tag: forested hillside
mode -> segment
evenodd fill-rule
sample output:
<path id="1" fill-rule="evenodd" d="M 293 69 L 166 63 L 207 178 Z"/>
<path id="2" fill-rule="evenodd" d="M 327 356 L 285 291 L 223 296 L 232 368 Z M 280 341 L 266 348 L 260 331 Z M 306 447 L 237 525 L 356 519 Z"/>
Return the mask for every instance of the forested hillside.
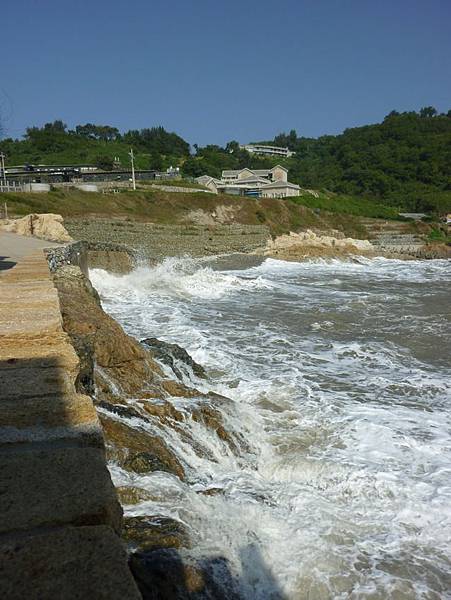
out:
<path id="1" fill-rule="evenodd" d="M 446 115 L 437 115 L 431 107 L 416 113 L 412 112 L 400 114 L 394 111 L 387 116 L 381 124 L 372 125 L 345 130 L 343 134 L 336 136 L 324 136 L 317 139 L 312 139 L 283 134 L 275 138 L 274 143 L 288 146 L 298 154 L 288 161 L 291 178 L 306 187 L 324 188 L 337 192 L 374 198 L 393 205 L 402 205 L 415 210 L 430 210 L 438 206 L 444 209 L 451 206 L 451 111 Z"/>
<path id="2" fill-rule="evenodd" d="M 161 169 L 171 165 L 179 164 L 182 158 L 190 155 L 190 145 L 175 133 L 167 132 L 162 126 L 130 131 L 121 134 L 117 128 L 106 125 L 96 125 L 92 124 L 78 125 L 71 131 L 60 119 L 40 127 L 28 127 L 22 140 L 6 139 L 0 140 L 0 149 L 6 154 L 8 165 L 27 164 L 93 164 L 105 169 L 111 169 L 115 158 L 118 157 L 123 168 L 129 168 L 130 160 L 128 154 L 132 145 L 135 153 L 137 169 Z"/>
<path id="3" fill-rule="evenodd" d="M 180 166 L 185 175 L 195 177 L 206 173 L 219 178 L 223 169 L 272 167 L 277 161 L 288 168 L 290 180 L 306 188 L 318 189 L 366 199 L 370 202 L 411 210 L 443 213 L 451 210 L 451 112 L 439 115 L 433 107 L 426 107 L 417 112 L 391 112 L 382 123 L 344 130 L 341 135 L 310 138 L 300 136 L 293 130 L 287 134 L 283 133 L 266 142 L 289 147 L 297 153 L 289 159 L 281 159 L 256 157 L 241 149 L 236 141 L 231 141 L 224 147 L 213 145 L 199 147 L 195 144 L 191 153 L 189 144 L 175 133 L 167 132 L 162 126 L 120 133 L 116 127 L 89 124 L 79 125 L 70 131 L 61 120 L 46 124 L 41 128 L 28 128 L 23 140 L 4 139 L 0 141 L 0 150 L 7 155 L 7 164 L 37 164 L 91 163 L 107 169 L 112 167 L 114 158 L 118 157 L 123 168 L 128 168 L 129 162 L 128 151 L 133 145 L 137 168 L 163 169 L 171 165 Z"/>
<path id="4" fill-rule="evenodd" d="M 369 200 L 411 210 L 444 212 L 451 209 L 451 110 L 445 115 L 438 115 L 433 107 L 427 107 L 418 113 L 412 112 L 403 113 L 391 112 L 382 123 L 344 130 L 343 134 L 335 136 L 323 136 L 316 139 L 301 137 L 293 130 L 288 134 L 281 134 L 263 142 L 288 147 L 297 153 L 292 158 L 278 161 L 289 169 L 289 179 L 305 188 L 328 190 L 336 193 L 363 197 Z M 224 148 L 209 146 L 197 149 L 196 156 L 186 160 L 184 169 L 187 174 L 196 175 L 204 173 L 218 177 L 222 168 L 260 167 L 273 166 L 275 158 L 257 158 L 238 148 L 237 142 L 231 142 Z"/>

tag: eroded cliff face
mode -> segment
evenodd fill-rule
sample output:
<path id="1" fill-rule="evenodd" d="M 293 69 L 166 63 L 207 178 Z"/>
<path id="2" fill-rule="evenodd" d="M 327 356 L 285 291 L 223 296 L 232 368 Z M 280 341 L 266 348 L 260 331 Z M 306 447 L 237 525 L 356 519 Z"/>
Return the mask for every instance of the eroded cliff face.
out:
<path id="1" fill-rule="evenodd" d="M 228 451 L 238 455 L 247 445 L 240 436 L 227 430 L 217 407 L 229 403 L 228 399 L 213 393 L 203 393 L 182 383 L 182 374 L 178 369 L 192 370 L 199 377 L 205 377 L 205 372 L 182 348 L 151 338 L 140 343 L 126 334 L 118 323 L 103 311 L 98 295 L 78 267 L 65 266 L 55 271 L 54 280 L 59 294 L 64 326 L 80 359 L 80 370 L 76 384 L 79 391 L 89 395 L 93 398 L 102 424 L 109 464 L 131 474 L 143 475 L 156 471 L 163 471 L 183 480 L 187 477 L 187 468 L 181 455 L 174 447 L 174 438 L 179 440 L 200 456 L 209 456 L 210 449 L 193 439 L 185 422 L 191 420 L 203 427 L 228 447 Z M 176 550 L 180 548 L 189 548 L 191 544 L 189 533 L 181 522 L 161 515 L 145 514 L 140 509 L 140 516 L 124 517 L 124 536 L 132 552 L 130 563 L 144 598 L 189 598 L 193 592 L 200 599 L 224 597 L 206 571 L 196 564 L 184 564 Z M 118 486 L 117 491 L 122 504 L 129 506 L 140 504 L 152 498 L 152 492 L 137 485 Z M 230 591 L 228 598 L 237 597 Z"/>

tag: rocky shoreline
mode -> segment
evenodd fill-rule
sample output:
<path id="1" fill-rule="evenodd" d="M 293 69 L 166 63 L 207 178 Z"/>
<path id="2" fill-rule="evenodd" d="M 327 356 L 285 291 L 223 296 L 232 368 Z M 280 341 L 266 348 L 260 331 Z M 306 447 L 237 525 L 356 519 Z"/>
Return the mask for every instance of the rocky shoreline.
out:
<path id="1" fill-rule="evenodd" d="M 207 225 L 183 224 L 160 224 L 114 219 L 65 219 L 65 225 L 67 230 L 74 239 L 81 239 L 90 243 L 125 246 L 145 260 L 159 261 L 169 256 L 178 256 L 189 255 L 194 257 L 213 256 L 219 254 L 239 252 L 249 253 L 265 245 L 270 238 L 269 229 L 263 225 L 225 224 Z"/>
<path id="2" fill-rule="evenodd" d="M 64 329 L 70 338 L 80 361 L 79 372 L 76 381 L 77 391 L 91 397 L 95 405 L 103 428 L 107 460 L 130 474 L 142 475 L 156 471 L 166 472 L 182 480 L 186 477 L 184 465 L 172 450 L 166 439 L 165 432 L 169 428 L 193 446 L 195 452 L 208 454 L 209 450 L 192 441 L 183 425 L 187 418 L 194 420 L 227 444 L 231 452 L 238 453 L 247 446 L 243 439 L 226 429 L 216 406 L 229 402 L 227 398 L 211 393 L 205 394 L 183 383 L 183 370 L 195 372 L 198 377 L 207 378 L 202 366 L 193 361 L 183 348 L 151 338 L 139 342 L 126 334 L 118 323 L 103 311 L 98 295 L 79 265 L 67 264 L 68 256 L 55 266 L 54 253 L 49 253 L 49 261 L 53 266 L 53 277 L 58 293 Z M 128 547 L 130 555 L 129 564 L 144 598 L 187 598 L 194 593 L 199 600 L 211 598 L 239 598 L 231 592 L 225 596 L 218 588 L 208 569 L 192 559 L 181 560 L 179 549 L 189 550 L 193 543 L 189 532 L 181 521 L 150 513 L 124 519 L 123 538 Z M 151 498 L 151 493 L 137 484 L 117 487 L 118 498 L 124 506 L 130 507 Z M 172 402 L 174 398 L 184 399 L 184 410 L 177 409 Z M 75 254 L 80 254 L 80 247 L 75 246 Z"/>
<path id="3" fill-rule="evenodd" d="M 247 225 L 235 223 L 193 224 L 164 224 L 146 223 L 117 219 L 66 219 L 65 225 L 70 235 L 75 239 L 82 239 L 98 248 L 100 261 L 100 253 L 121 248 L 133 257 L 133 261 L 160 261 L 167 257 L 188 255 L 196 258 L 237 253 L 246 254 L 253 254 L 291 261 L 295 261 L 316 258 L 337 258 L 358 255 L 369 256 L 381 256 L 400 259 L 424 259 L 451 258 L 451 247 L 444 244 L 430 244 L 425 241 L 412 243 L 409 234 L 404 235 L 406 241 L 402 243 L 403 235 L 398 235 L 397 243 L 382 243 L 378 240 L 349 238 L 337 230 L 329 230 L 325 231 L 314 229 L 272 237 L 269 228 L 265 225 Z M 127 264 L 118 264 L 118 258 L 111 260 L 105 254 L 103 268 L 124 272 Z"/>
<path id="4" fill-rule="evenodd" d="M 76 383 L 77 391 L 92 398 L 102 424 L 108 461 L 131 475 L 141 476 L 156 471 L 169 473 L 183 481 L 186 477 L 185 465 L 172 449 L 165 433 L 168 429 L 192 446 L 195 452 L 208 454 L 208 448 L 203 448 L 189 438 L 184 422 L 188 418 L 200 424 L 227 444 L 232 453 L 246 452 L 246 441 L 226 429 L 217 406 L 227 405 L 229 399 L 210 393 L 204 393 L 186 384 L 186 373 L 192 372 L 201 378 L 207 377 L 203 367 L 195 363 L 183 348 L 151 337 L 140 342 L 126 334 L 118 323 L 103 311 L 98 295 L 87 277 L 87 266 L 100 267 L 118 272 L 129 272 L 144 254 L 122 243 L 124 239 L 121 229 L 120 243 L 116 238 L 99 242 L 84 241 L 48 250 L 48 260 L 58 292 L 65 332 L 69 335 L 80 361 L 80 368 Z M 225 595 L 219 589 L 209 570 L 189 555 L 193 542 L 190 532 L 182 522 L 163 515 L 141 514 L 137 516 L 125 516 L 122 535 L 129 551 L 129 563 L 144 599 L 161 597 L 188 598 L 192 593 L 200 600 L 211 598 L 240 598 L 233 590 Z M 319 256 L 329 258 L 359 255 L 376 256 L 371 242 L 342 237 L 324 236 L 313 232 L 277 237 L 250 249 L 248 237 L 239 248 L 244 258 L 271 256 L 282 260 L 303 260 Z M 116 489 L 120 503 L 128 509 L 153 498 L 150 491 L 136 484 L 119 485 Z M 165 245 L 161 244 L 155 252 L 144 252 L 145 260 L 156 260 L 163 256 Z M 173 399 L 183 399 L 183 411 L 175 407 Z M 204 256 L 210 252 L 202 253 L 198 240 L 197 253 Z M 149 235 L 146 243 L 151 244 L 153 237 Z"/>

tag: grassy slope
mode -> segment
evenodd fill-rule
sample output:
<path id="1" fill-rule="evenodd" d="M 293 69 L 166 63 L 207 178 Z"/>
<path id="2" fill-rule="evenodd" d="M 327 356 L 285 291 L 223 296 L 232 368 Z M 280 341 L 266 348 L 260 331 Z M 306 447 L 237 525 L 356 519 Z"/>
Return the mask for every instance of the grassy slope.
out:
<path id="1" fill-rule="evenodd" d="M 290 199 L 290 201 L 314 209 L 324 210 L 335 213 L 346 214 L 362 217 L 392 219 L 398 218 L 398 210 L 392 207 L 372 202 L 362 198 L 353 197 L 346 195 L 338 195 L 330 193 L 318 192 L 318 198 L 312 195 L 304 192 L 301 196 Z"/>
<path id="2" fill-rule="evenodd" d="M 360 224 L 358 218 L 352 215 L 335 213 L 322 210 L 317 214 L 309 208 L 297 202 L 266 199 L 237 198 L 225 195 L 217 195 L 201 193 L 171 193 L 158 190 L 146 190 L 113 194 L 86 193 L 78 190 L 59 190 L 44 194 L 35 193 L 3 194 L 1 199 L 7 201 L 9 213 L 18 216 L 36 212 L 51 212 L 60 214 L 64 217 L 94 216 L 109 218 L 122 218 L 166 224 L 171 224 L 185 222 L 189 213 L 201 209 L 211 214 L 220 205 L 234 208 L 234 222 L 246 224 L 266 224 L 273 235 L 314 227 L 322 229 L 338 229 L 351 236 L 358 237 L 366 237 L 365 228 Z"/>
<path id="3" fill-rule="evenodd" d="M 177 187 L 198 189 L 202 189 L 207 190 L 206 186 L 183 178 L 179 178 L 177 179 L 167 179 L 145 180 L 141 180 L 137 181 L 137 188 L 143 188 L 141 187 L 148 188 L 157 185 L 169 187 Z"/>

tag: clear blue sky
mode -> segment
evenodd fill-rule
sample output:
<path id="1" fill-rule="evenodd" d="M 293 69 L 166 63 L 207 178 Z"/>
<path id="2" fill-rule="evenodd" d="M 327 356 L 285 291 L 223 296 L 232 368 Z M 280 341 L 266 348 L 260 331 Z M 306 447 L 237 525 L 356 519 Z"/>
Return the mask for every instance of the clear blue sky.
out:
<path id="1" fill-rule="evenodd" d="M 346 128 L 381 120 L 391 109 L 413 110 L 429 104 L 444 112 L 451 108 L 451 0 L 238 0 L 5 0 L 0 14 L 0 49 L 2 60 L 0 80 L 0 106 L 6 119 L 7 136 L 18 137 L 30 126 L 61 118 L 70 126 L 87 122 L 115 125 L 122 130 L 160 125 L 178 133 L 191 143 L 224 143 L 234 138 L 241 142 L 272 138 L 276 133 L 293 128 L 305 136 L 337 133 Z"/>

